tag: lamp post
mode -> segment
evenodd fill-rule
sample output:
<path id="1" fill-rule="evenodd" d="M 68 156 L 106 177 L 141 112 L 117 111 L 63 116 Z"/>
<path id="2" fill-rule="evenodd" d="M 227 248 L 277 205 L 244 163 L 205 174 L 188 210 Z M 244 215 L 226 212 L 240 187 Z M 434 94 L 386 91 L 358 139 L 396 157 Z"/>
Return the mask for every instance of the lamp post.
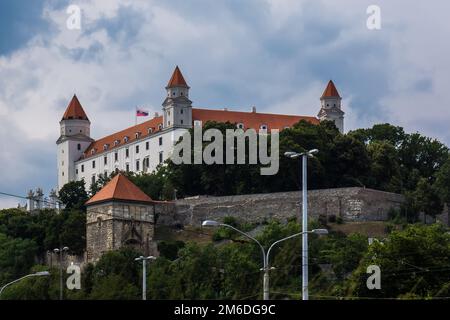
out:
<path id="1" fill-rule="evenodd" d="M 324 234 L 328 234 L 328 229 L 315 229 L 311 231 L 304 231 L 287 237 L 279 240 L 275 242 L 271 245 L 266 253 L 265 249 L 258 240 L 244 232 L 230 225 L 211 220 L 203 221 L 202 226 L 217 227 L 221 226 L 229 228 L 243 235 L 248 238 L 257 243 L 261 250 L 263 259 L 263 268 L 260 270 L 264 271 L 263 282 L 263 300 L 269 300 L 269 272 L 271 269 L 269 261 L 270 253 L 273 247 L 278 244 L 286 240 L 308 233 Z"/>
<path id="2" fill-rule="evenodd" d="M 33 277 L 48 276 L 51 274 L 47 271 L 40 271 L 42 272 L 37 272 L 33 274 L 29 274 L 13 281 L 8 283 L 2 287 L 1 286 L 0 293 L 0 297 L 5 288 L 6 289 L 9 286 L 26 278 Z"/>
<path id="3" fill-rule="evenodd" d="M 144 257 L 145 256 L 141 256 L 137 258 L 135 258 L 135 261 L 142 261 L 143 268 L 142 279 L 142 300 L 146 300 L 146 264 L 147 260 L 156 260 L 156 257 L 152 256 Z"/>
<path id="4" fill-rule="evenodd" d="M 302 300 L 309 300 L 308 283 L 308 234 L 306 231 L 308 227 L 307 225 L 308 221 L 307 208 L 308 210 L 307 203 L 307 158 L 312 156 L 318 152 L 318 149 L 313 149 L 306 152 L 301 153 L 291 152 L 285 152 L 285 156 L 289 158 L 294 159 L 302 157 L 302 218 L 302 228 L 303 232 L 302 243 Z"/>
<path id="5" fill-rule="evenodd" d="M 59 254 L 59 265 L 60 283 L 60 291 L 59 300 L 63 300 L 63 276 L 62 259 L 64 252 L 68 251 L 69 249 L 70 248 L 66 246 L 64 247 L 56 248 L 53 250 L 55 254 Z"/>

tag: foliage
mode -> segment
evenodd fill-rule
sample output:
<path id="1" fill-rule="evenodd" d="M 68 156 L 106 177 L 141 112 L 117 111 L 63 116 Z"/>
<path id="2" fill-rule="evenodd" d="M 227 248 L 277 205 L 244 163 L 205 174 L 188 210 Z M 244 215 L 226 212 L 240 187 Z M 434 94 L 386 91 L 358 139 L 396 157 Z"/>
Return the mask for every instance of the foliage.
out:
<path id="1" fill-rule="evenodd" d="M 385 241 L 373 243 L 365 254 L 359 266 L 354 273 L 349 288 L 351 295 L 362 297 L 383 297 L 387 298 L 408 297 L 414 296 L 423 298 L 436 296 L 448 292 L 447 284 L 450 280 L 448 273 L 450 262 L 450 236 L 446 228 L 438 224 L 429 226 L 417 224 L 409 226 L 403 230 L 393 231 Z M 381 270 L 381 290 L 368 290 L 366 284 L 367 275 L 366 268 L 370 265 L 378 265 Z"/>
<path id="2" fill-rule="evenodd" d="M 64 204 L 66 209 L 71 209 L 85 211 L 85 204 L 89 198 L 85 187 L 85 183 L 84 179 L 79 181 L 72 181 L 64 185 L 61 189 L 58 194 L 59 200 Z"/>

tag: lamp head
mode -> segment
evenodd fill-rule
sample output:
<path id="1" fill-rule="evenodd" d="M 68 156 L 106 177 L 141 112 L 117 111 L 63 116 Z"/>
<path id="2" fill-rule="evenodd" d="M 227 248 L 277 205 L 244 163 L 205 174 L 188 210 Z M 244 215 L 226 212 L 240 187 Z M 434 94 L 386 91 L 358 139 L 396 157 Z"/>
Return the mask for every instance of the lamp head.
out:
<path id="1" fill-rule="evenodd" d="M 327 229 L 316 229 L 312 230 L 312 234 L 313 233 L 320 235 L 327 235 L 329 233 Z"/>
<path id="2" fill-rule="evenodd" d="M 36 271 L 35 276 L 49 276 L 50 274 L 50 272 L 46 271 L 40 271 L 42 272 L 37 272 Z"/>
<path id="3" fill-rule="evenodd" d="M 206 220 L 202 222 L 202 226 L 207 227 L 216 227 L 220 225 L 220 223 L 216 221 L 212 220 Z"/>

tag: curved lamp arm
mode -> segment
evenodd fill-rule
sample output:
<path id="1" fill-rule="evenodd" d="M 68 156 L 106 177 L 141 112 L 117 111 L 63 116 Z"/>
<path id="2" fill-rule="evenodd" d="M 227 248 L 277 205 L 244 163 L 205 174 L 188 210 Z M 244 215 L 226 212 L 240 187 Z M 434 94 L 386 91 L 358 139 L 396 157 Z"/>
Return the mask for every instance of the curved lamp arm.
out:
<path id="1" fill-rule="evenodd" d="M 258 244 L 261 250 L 263 258 L 263 264 L 264 270 L 267 266 L 266 255 L 264 247 L 261 244 L 258 240 L 244 232 L 230 225 L 221 223 L 220 222 L 219 226 L 223 226 L 231 229 L 237 232 L 250 239 Z"/>
<path id="2" fill-rule="evenodd" d="M 0 297 L 5 288 L 6 289 L 9 286 L 22 280 L 29 277 L 42 276 L 47 276 L 51 274 L 47 271 L 41 271 L 43 272 L 38 272 L 33 274 L 29 274 L 24 276 L 20 278 L 10 282 L 11 283 L 8 283 L 2 287 L 1 286 L 0 293 Z"/>

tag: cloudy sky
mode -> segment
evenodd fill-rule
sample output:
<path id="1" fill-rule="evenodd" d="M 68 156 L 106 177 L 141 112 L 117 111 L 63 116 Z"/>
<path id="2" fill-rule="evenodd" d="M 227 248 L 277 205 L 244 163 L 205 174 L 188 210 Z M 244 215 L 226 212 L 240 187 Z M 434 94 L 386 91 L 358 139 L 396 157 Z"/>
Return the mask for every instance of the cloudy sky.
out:
<path id="1" fill-rule="evenodd" d="M 191 89 L 191 98 L 197 107 L 222 108 L 249 110 L 255 105 L 259 111 L 315 116 L 319 110 L 319 98 L 328 80 L 333 78 L 343 98 L 346 115 L 346 130 L 388 122 L 437 138 L 450 145 L 449 112 L 450 65 L 449 21 L 450 2 L 442 0 L 427 1 L 327 0 L 176 0 L 172 1 L 102 0 L 58 1 L 0 0 L 0 192 L 25 195 L 29 188 L 43 187 L 46 193 L 56 185 L 56 142 L 59 131 L 59 121 L 72 95 L 77 94 L 92 123 L 91 134 L 96 138 L 134 124 L 134 106 L 144 106 L 153 112 L 160 111 L 166 84 L 175 66 L 179 65 Z M 381 30 L 369 30 L 366 25 L 368 6 L 374 4 L 381 8 Z M 78 5 L 81 10 L 81 30 L 69 30 L 66 23 L 69 16 L 66 11 L 69 5 Z M 0 196 L 0 207 L 17 206 L 17 199 Z"/>

